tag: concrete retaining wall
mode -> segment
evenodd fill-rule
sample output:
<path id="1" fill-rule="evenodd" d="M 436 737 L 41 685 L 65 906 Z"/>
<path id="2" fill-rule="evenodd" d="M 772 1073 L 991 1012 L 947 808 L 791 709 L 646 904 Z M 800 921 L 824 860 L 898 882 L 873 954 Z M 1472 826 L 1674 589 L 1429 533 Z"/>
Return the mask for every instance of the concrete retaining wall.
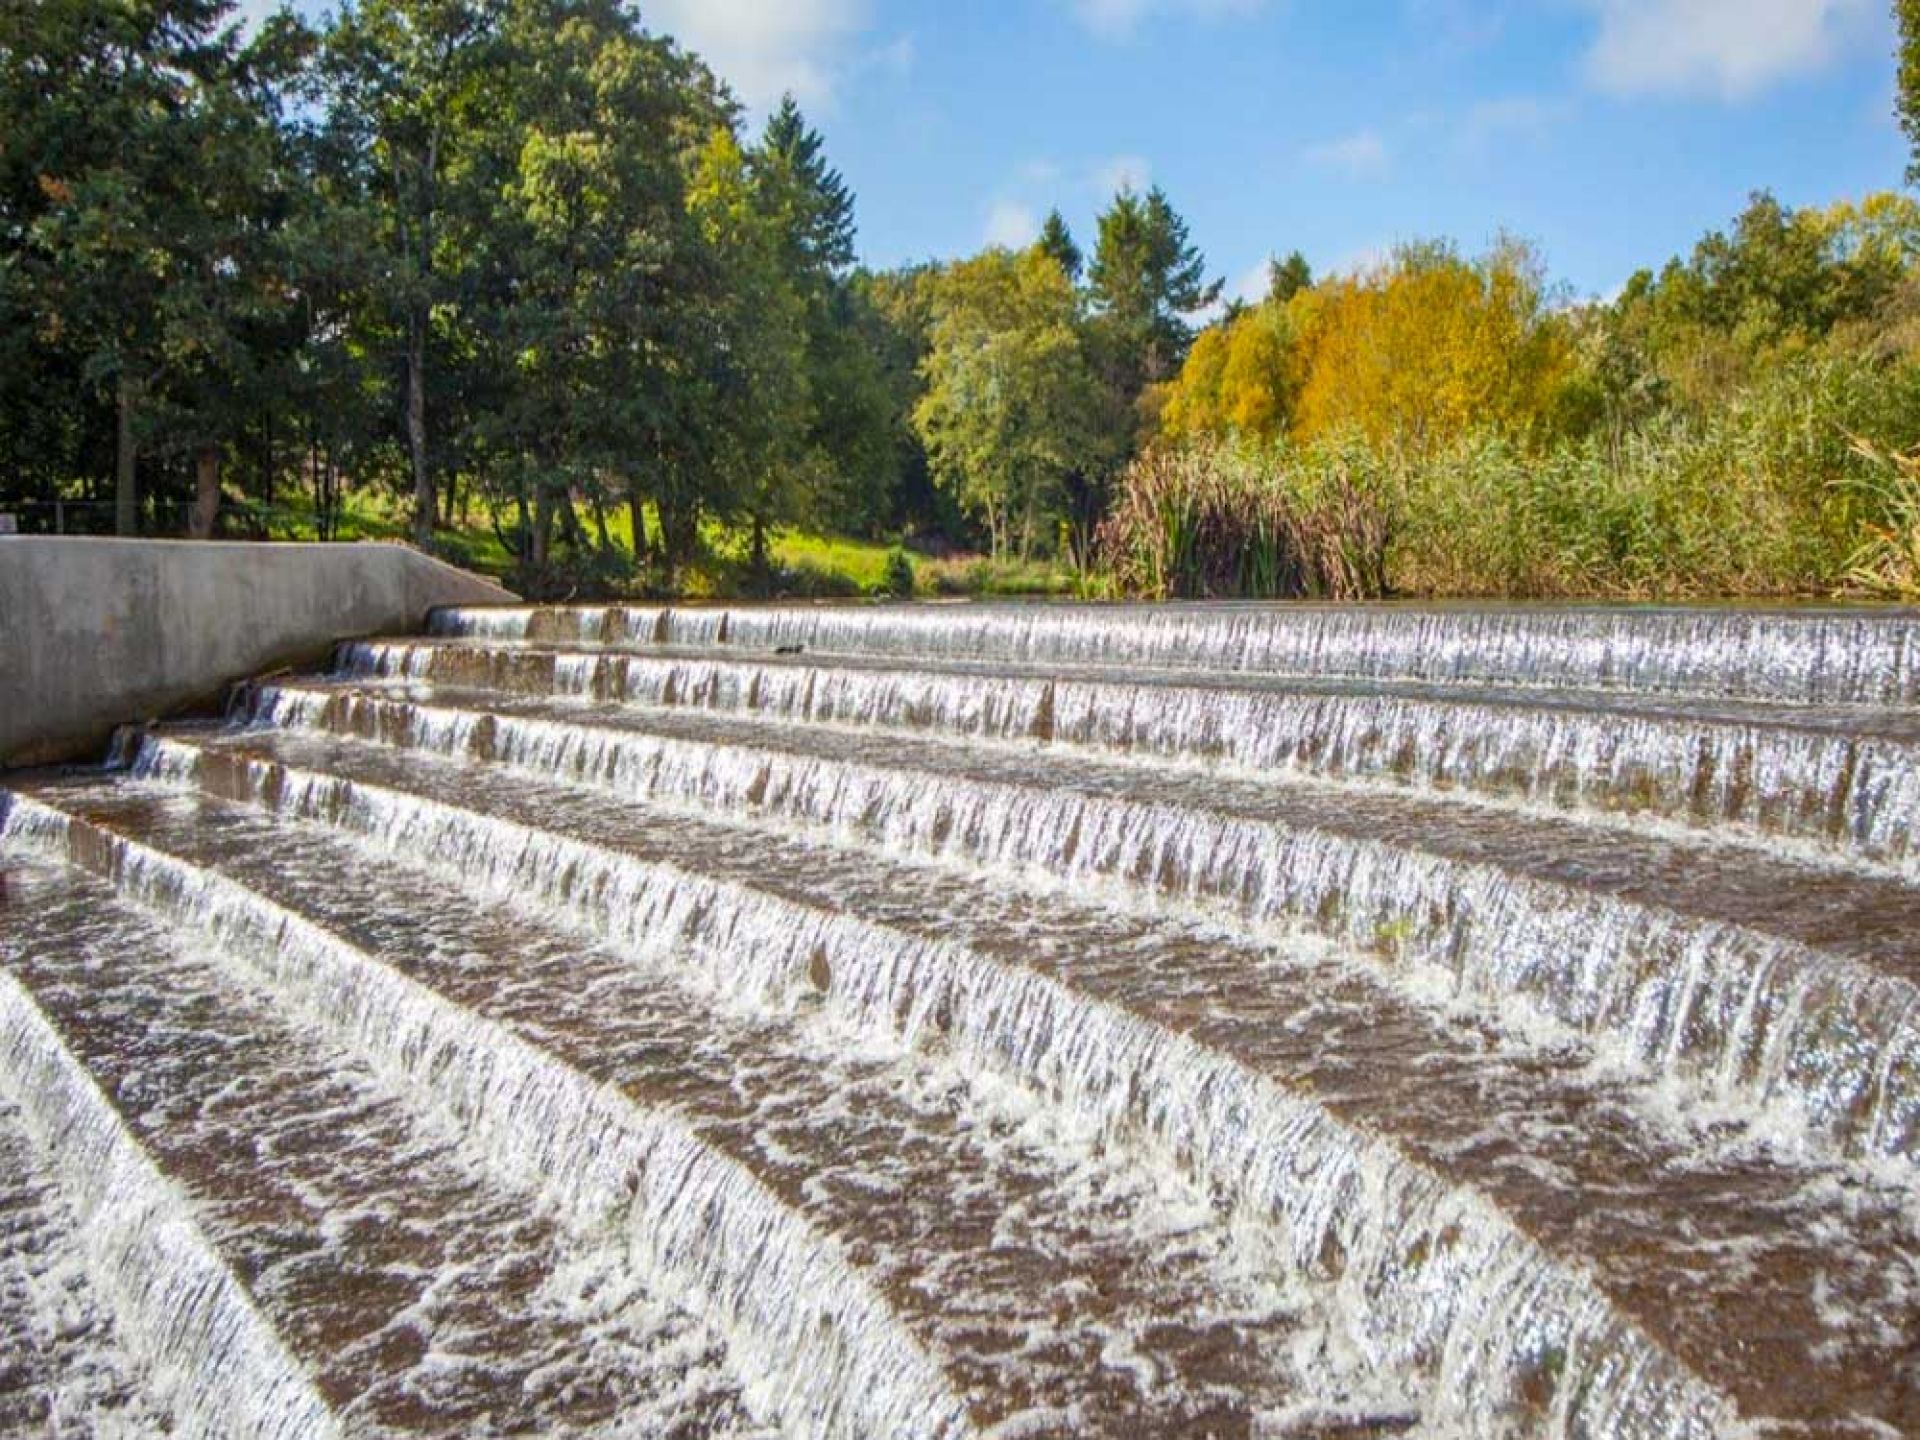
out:
<path id="1" fill-rule="evenodd" d="M 320 662 L 337 640 L 371 634 L 418 631 L 435 605 L 502 603 L 515 597 L 486 581 L 402 546 L 382 544 L 271 544 L 0 536 L 0 768 L 99 756 L 114 727 L 214 701 L 229 683 L 278 666 Z"/>

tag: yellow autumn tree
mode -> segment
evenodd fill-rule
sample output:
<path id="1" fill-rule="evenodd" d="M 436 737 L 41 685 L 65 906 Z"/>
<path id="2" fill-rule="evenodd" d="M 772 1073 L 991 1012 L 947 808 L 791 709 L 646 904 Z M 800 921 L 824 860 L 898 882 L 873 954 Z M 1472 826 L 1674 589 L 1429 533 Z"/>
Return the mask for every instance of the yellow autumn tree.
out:
<path id="1" fill-rule="evenodd" d="M 1359 432 L 1378 445 L 1390 442 L 1422 450 L 1443 446 L 1472 428 L 1489 427 L 1524 436 L 1550 415 L 1557 391 L 1574 364 L 1570 337 L 1548 307 L 1539 264 L 1530 249 L 1505 240 L 1477 262 L 1464 259 L 1448 244 L 1404 246 L 1381 268 L 1325 283 L 1289 303 L 1304 381 L 1294 410 L 1292 432 L 1301 440 L 1345 430 Z"/>
<path id="2" fill-rule="evenodd" d="M 1210 327 L 1197 338 L 1178 377 L 1168 386 L 1160 412 L 1160 434 L 1174 441 L 1236 438 L 1270 440 L 1286 433 L 1301 382 L 1288 307 L 1270 301 L 1245 310 L 1232 319 Z"/>

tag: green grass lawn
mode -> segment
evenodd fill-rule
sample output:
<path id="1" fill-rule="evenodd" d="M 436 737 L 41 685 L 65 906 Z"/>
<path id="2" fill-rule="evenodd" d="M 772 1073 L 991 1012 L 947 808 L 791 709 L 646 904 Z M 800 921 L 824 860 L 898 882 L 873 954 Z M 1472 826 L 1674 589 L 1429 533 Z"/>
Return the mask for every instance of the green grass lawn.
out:
<path id="1" fill-rule="evenodd" d="M 771 536 L 770 551 L 783 593 L 814 597 L 849 597 L 884 594 L 893 542 L 784 529 Z M 915 574 L 917 596 L 1002 595 L 1065 595 L 1084 592 L 1070 568 L 1052 561 L 995 561 L 978 554 L 959 554 L 938 559 L 908 552 Z M 684 594 L 691 598 L 718 598 L 738 594 L 745 583 L 749 532 L 709 522 L 703 529 L 704 556 L 683 579 Z M 495 578 L 507 578 L 515 560 L 497 535 L 483 507 L 475 507 L 466 524 L 436 530 L 435 549 L 450 562 Z M 380 492 L 352 491 L 344 498 L 335 536 L 339 540 L 405 541 L 410 537 L 407 501 Z M 275 504 L 270 511 L 256 508 L 252 524 L 244 523 L 237 507 L 226 517 L 233 533 L 262 533 L 274 540 L 314 540 L 317 534 L 311 497 L 299 493 Z M 631 521 L 624 505 L 606 512 L 608 535 L 615 544 L 632 551 Z M 581 516 L 592 532 L 591 517 Z"/>
<path id="2" fill-rule="evenodd" d="M 894 547 L 876 541 L 805 533 L 797 531 L 783 531 L 776 535 L 770 547 L 775 563 L 791 570 L 811 569 L 823 574 L 844 577 L 865 594 L 879 589 L 884 582 L 889 554 Z"/>

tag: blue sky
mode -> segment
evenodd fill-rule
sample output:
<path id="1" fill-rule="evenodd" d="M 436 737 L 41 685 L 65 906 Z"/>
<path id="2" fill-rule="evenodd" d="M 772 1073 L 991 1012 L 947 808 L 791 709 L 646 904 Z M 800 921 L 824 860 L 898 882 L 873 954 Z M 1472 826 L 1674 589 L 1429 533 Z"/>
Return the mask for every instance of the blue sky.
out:
<path id="1" fill-rule="evenodd" d="M 1096 213 L 1119 180 L 1162 184 L 1229 291 L 1253 287 L 1267 254 L 1301 248 L 1319 273 L 1360 264 L 1401 239 L 1448 235 L 1474 250 L 1504 227 L 1539 243 L 1554 274 L 1580 293 L 1608 294 L 1639 266 L 1658 264 L 1737 212 L 1752 189 L 1770 188 L 1791 204 L 1819 203 L 1899 184 L 1906 147 L 1891 117 L 1893 32 L 1885 0 L 660 0 L 640 7 L 644 21 L 701 51 L 757 114 L 791 88 L 827 139 L 828 152 L 857 193 L 862 256 L 875 265 L 969 253 L 989 241 L 1022 242 L 1055 204 L 1088 246 Z"/>

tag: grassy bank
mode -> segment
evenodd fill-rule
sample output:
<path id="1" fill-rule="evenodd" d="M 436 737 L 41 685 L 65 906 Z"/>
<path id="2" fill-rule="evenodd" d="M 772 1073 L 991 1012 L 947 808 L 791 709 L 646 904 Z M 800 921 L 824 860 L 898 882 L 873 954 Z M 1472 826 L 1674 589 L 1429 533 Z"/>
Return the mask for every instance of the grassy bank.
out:
<path id="1" fill-rule="evenodd" d="M 1104 554 L 1123 591 L 1144 596 L 1252 596 L 1687 599 L 1920 595 L 1920 463 L 1910 457 L 1920 440 L 1920 368 L 1820 358 L 1785 367 L 1705 416 L 1664 415 L 1645 423 L 1542 444 L 1483 426 L 1442 444 L 1383 443 L 1352 431 L 1308 443 L 1201 441 L 1147 455 L 1130 467 L 1103 535 Z"/>
<path id="2" fill-rule="evenodd" d="M 769 541 L 770 576 L 755 576 L 749 562 L 749 535 L 744 531 L 712 524 L 703 529 L 701 554 L 681 576 L 677 594 L 685 598 L 735 598 L 757 595 L 792 598 L 854 598 L 897 594 L 902 560 L 911 570 L 912 594 L 925 598 L 1006 595 L 1066 596 L 1085 592 L 1085 584 L 1062 564 L 1047 560 L 1020 561 L 958 551 L 938 555 L 883 541 L 794 530 L 776 532 Z M 659 587 L 643 574 L 631 573 L 632 534 L 629 515 L 623 509 L 606 514 L 607 534 L 617 554 L 612 564 L 593 565 L 594 542 L 577 556 L 562 548 L 561 565 L 578 568 L 577 594 L 600 596 L 655 594 Z M 510 584 L 516 581 L 517 560 L 483 511 L 435 532 L 435 550 L 452 563 Z M 310 499 L 298 497 L 276 506 L 230 505 L 223 516 L 223 533 L 235 537 L 312 542 L 322 537 Z M 381 491 L 367 490 L 347 495 L 328 538 L 340 541 L 406 541 L 411 534 L 405 503 Z"/>

